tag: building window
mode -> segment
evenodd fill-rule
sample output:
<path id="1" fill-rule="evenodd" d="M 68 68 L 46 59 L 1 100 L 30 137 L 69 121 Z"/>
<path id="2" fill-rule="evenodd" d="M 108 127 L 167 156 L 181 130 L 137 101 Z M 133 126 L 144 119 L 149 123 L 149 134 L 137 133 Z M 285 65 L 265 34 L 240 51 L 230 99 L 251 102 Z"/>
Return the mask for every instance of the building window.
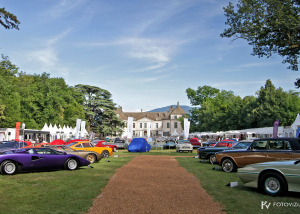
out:
<path id="1" fill-rule="evenodd" d="M 147 128 L 147 123 L 144 123 L 144 128 Z"/>
<path id="2" fill-rule="evenodd" d="M 177 122 L 174 122 L 174 128 L 179 128 L 177 126 Z"/>
<path id="3" fill-rule="evenodd" d="M 142 128 L 142 123 L 140 123 L 140 128 Z"/>
<path id="4" fill-rule="evenodd" d="M 163 127 L 163 121 L 161 127 L 162 129 Z"/>
<path id="5" fill-rule="evenodd" d="M 158 136 L 158 131 L 156 131 L 156 136 Z"/>
<path id="6" fill-rule="evenodd" d="M 156 128 L 158 128 L 158 123 L 156 123 Z"/>
<path id="7" fill-rule="evenodd" d="M 177 119 L 177 116 L 174 116 L 174 119 Z"/>
<path id="8" fill-rule="evenodd" d="M 133 123 L 133 128 L 135 128 L 135 123 Z"/>
<path id="9" fill-rule="evenodd" d="M 167 128 L 170 128 L 170 124 L 171 123 L 167 122 Z"/>
<path id="10" fill-rule="evenodd" d="M 135 131 L 133 131 L 133 135 L 135 135 Z"/>

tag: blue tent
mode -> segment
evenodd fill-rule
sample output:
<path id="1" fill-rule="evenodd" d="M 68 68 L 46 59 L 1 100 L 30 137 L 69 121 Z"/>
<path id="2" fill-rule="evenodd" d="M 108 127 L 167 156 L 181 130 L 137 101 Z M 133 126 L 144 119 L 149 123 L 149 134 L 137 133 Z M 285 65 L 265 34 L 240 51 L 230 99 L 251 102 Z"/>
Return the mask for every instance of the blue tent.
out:
<path id="1" fill-rule="evenodd" d="M 150 151 L 151 147 L 144 138 L 134 138 L 128 146 L 128 151 L 131 152 L 145 152 Z"/>

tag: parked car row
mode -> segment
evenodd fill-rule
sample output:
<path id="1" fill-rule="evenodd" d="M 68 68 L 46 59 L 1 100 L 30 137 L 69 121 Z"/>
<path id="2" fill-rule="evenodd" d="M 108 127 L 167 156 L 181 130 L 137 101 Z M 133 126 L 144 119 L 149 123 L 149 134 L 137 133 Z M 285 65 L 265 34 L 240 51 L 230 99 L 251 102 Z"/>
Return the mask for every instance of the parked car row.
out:
<path id="1" fill-rule="evenodd" d="M 270 138 L 256 139 L 251 142 L 247 141 L 242 141 L 230 148 L 226 147 L 222 147 L 222 150 L 217 151 L 216 147 L 198 148 L 199 159 L 207 159 L 209 155 L 215 157 L 210 162 L 220 165 L 224 172 L 237 172 L 237 176 L 241 179 L 245 186 L 258 188 L 268 195 L 275 196 L 282 195 L 289 191 L 300 192 L 300 138 L 290 138 L 281 137 L 277 138 Z"/>

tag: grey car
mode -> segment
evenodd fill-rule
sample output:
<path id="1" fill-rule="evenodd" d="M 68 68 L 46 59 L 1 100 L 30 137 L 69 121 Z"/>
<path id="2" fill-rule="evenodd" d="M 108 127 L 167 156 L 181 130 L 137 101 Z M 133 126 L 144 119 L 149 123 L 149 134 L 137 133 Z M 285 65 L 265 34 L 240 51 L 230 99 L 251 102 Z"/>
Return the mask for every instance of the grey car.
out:
<path id="1" fill-rule="evenodd" d="M 128 148 L 128 144 L 123 140 L 115 140 L 113 144 L 111 145 L 116 145 L 118 149 L 127 149 Z"/>

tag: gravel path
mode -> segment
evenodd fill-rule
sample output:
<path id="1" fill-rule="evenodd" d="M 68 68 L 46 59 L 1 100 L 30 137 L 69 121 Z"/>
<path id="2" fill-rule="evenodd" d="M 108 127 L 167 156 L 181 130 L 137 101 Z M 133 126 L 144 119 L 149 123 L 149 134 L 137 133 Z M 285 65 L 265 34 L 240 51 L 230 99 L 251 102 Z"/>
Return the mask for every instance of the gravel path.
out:
<path id="1" fill-rule="evenodd" d="M 178 164 L 174 157 L 166 156 L 152 156 L 142 155 L 136 157 L 131 161 L 122 167 L 118 169 L 116 174 L 111 178 L 106 187 L 102 190 L 102 194 L 96 198 L 94 204 L 89 210 L 88 214 L 101 213 L 105 214 L 108 213 L 156 213 L 215 213 L 224 213 L 220 204 L 213 202 L 212 198 L 202 189 L 199 181 L 191 174 Z"/>

